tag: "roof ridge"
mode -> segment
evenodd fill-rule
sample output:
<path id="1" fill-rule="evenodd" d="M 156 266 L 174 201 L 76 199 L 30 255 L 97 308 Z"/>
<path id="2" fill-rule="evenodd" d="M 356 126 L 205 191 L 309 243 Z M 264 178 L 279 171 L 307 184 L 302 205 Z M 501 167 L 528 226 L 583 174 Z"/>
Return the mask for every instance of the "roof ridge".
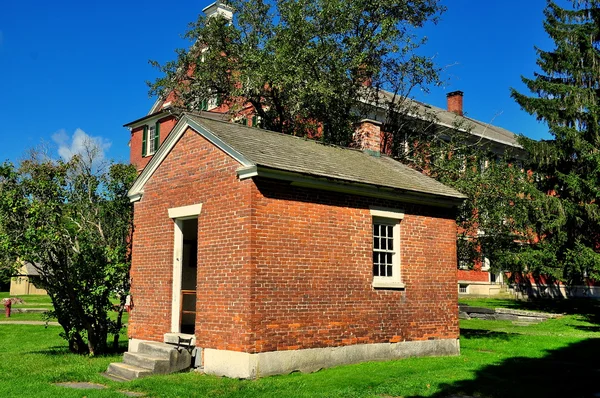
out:
<path id="1" fill-rule="evenodd" d="M 260 133 L 264 133 L 273 134 L 289 138 L 293 138 L 299 140 L 313 143 L 329 147 L 337 148 L 351 151 L 355 151 L 364 153 L 365 151 L 358 148 L 347 147 L 340 145 L 327 143 L 314 139 L 307 137 L 302 137 L 284 133 L 271 130 L 252 127 L 244 126 L 246 125 L 237 124 L 238 128 L 244 129 L 250 131 L 255 131 Z M 183 114 L 194 116 L 195 118 L 199 118 L 213 122 L 228 124 L 235 123 L 227 121 L 214 119 L 206 117 L 201 114 L 195 112 L 187 111 Z M 381 156 L 388 156 L 382 153 Z"/>

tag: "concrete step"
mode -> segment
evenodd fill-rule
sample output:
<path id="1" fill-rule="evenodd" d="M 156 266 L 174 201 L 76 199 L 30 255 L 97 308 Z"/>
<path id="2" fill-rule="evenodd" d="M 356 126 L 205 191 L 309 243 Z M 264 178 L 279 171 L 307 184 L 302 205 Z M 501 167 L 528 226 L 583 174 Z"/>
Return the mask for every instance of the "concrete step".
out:
<path id="1" fill-rule="evenodd" d="M 138 352 L 152 357 L 171 360 L 175 360 L 178 353 L 178 351 L 175 346 L 168 344 L 157 342 L 141 342 L 138 347 Z"/>
<path id="2" fill-rule="evenodd" d="M 151 370 L 154 374 L 166 374 L 170 372 L 170 360 L 168 359 L 154 357 L 147 354 L 126 352 L 124 354 L 123 361 L 124 363 Z"/>
<path id="3" fill-rule="evenodd" d="M 179 333 L 168 333 L 164 334 L 164 342 L 167 343 L 176 345 L 180 342 L 179 338 L 187 340 L 187 339 L 191 339 L 191 346 L 195 346 L 196 340 L 195 335 L 191 334 Z M 187 346 L 187 344 L 183 343 L 182 346 Z"/>
<path id="4" fill-rule="evenodd" d="M 151 370 L 128 364 L 122 363 L 111 363 L 108 368 L 106 373 L 109 375 L 124 379 L 131 380 L 146 376 L 153 374 Z"/>
<path id="5" fill-rule="evenodd" d="M 177 349 L 174 345 L 156 342 L 141 342 L 138 347 L 138 353 L 144 354 L 156 358 L 168 359 L 170 362 L 170 373 L 180 371 L 189 368 L 191 365 L 191 354 L 184 348 Z"/>
<path id="6" fill-rule="evenodd" d="M 192 359 L 191 353 L 186 349 L 182 348 L 178 349 L 174 345 L 156 342 L 140 342 L 137 352 L 128 352 L 124 353 L 124 363 L 111 363 L 108 368 L 106 374 L 110 376 L 131 380 L 146 376 L 153 374 L 166 374 L 181 371 L 190 368 Z"/>

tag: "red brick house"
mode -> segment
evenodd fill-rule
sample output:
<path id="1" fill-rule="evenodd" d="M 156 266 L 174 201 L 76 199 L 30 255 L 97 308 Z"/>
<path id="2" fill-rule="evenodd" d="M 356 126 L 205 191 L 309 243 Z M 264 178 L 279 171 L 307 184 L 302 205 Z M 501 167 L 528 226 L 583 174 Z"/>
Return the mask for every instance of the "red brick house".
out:
<path id="1" fill-rule="evenodd" d="M 468 117 L 463 110 L 463 92 L 456 91 L 448 94 L 446 110 L 412 100 L 409 108 L 414 109 L 415 116 L 426 114 L 432 115 L 437 125 L 441 128 L 454 129 L 458 126 L 471 134 L 473 141 L 500 155 L 508 149 L 519 152 L 520 146 L 517 142 L 515 134 L 500 127 Z M 174 96 L 157 100 L 147 116 L 126 125 L 131 129 L 131 163 L 137 165 L 140 173 L 177 122 L 177 111 L 171 106 L 176 102 Z M 473 266 L 457 270 L 459 293 L 493 295 L 504 289 L 502 273 L 494 274 L 489 272 L 489 261 L 482 255 L 482 260 Z M 259 123 L 258 118 L 252 115 L 250 107 L 244 108 L 232 117 L 226 104 L 219 104 L 216 98 L 203 104 L 202 108 L 208 112 L 204 113 L 207 117 L 236 122 L 255 128 Z M 202 10 L 208 16 L 219 14 L 229 19 L 233 18 L 233 10 L 221 1 L 216 1 Z M 374 108 L 369 118 L 376 121 L 386 120 L 386 110 L 382 108 Z M 389 100 L 394 94 L 381 90 L 380 94 L 384 100 Z"/>
<path id="2" fill-rule="evenodd" d="M 168 117 L 166 109 L 133 123 L 132 151 L 138 146 L 134 132 L 155 126 L 163 143 L 155 150 L 129 193 L 135 208 L 131 295 L 133 303 L 129 321 L 130 351 L 135 352 L 140 342 L 169 340 L 176 336 L 194 335 L 197 364 L 210 374 L 249 378 L 295 371 L 310 371 L 339 364 L 422 355 L 455 355 L 459 353 L 456 265 L 456 238 L 455 209 L 465 196 L 377 152 L 377 137 L 381 137 L 378 122 L 363 121 L 362 133 L 372 132 L 376 144 L 367 151 L 329 146 L 313 141 L 225 122 L 191 113 Z"/>
<path id="3" fill-rule="evenodd" d="M 463 113 L 463 93 L 455 92 L 448 95 L 448 109 L 443 109 L 415 102 L 418 111 L 433 113 L 438 124 L 443 128 L 454 128 L 458 125 L 468 128 L 474 140 L 500 155 L 509 148 L 513 151 L 520 149 L 515 134 L 504 129 L 469 118 Z M 163 100 L 158 100 L 150 111 L 148 115 L 125 126 L 131 129 L 130 154 L 130 163 L 137 165 L 140 173 L 151 159 L 156 149 L 160 146 L 174 126 L 181 113 L 171 106 L 171 98 Z M 489 261 L 483 255 L 481 261 L 477 263 L 473 267 L 466 264 L 457 270 L 458 288 L 459 294 L 494 295 L 506 290 L 505 279 L 503 273 L 491 273 Z M 225 106 L 212 103 L 207 106 L 208 111 L 201 113 L 206 117 L 217 120 L 230 121 L 232 117 Z M 237 121 L 246 126 L 256 127 L 258 123 L 257 118 L 248 115 L 241 118 Z M 385 120 L 385 111 L 375 112 L 370 117 L 375 121 Z M 359 129 L 356 139 L 364 145 L 376 145 L 361 137 Z M 386 91 L 382 91 L 382 95 L 386 95 Z"/>

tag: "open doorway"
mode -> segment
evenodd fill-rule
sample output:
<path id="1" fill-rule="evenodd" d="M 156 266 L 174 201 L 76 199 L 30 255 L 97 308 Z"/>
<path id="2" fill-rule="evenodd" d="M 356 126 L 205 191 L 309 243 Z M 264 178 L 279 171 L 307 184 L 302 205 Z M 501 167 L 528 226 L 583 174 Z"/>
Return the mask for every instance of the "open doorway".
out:
<path id="1" fill-rule="evenodd" d="M 175 219 L 175 241 L 173 285 L 172 332 L 190 334 L 194 334 L 195 329 L 196 309 L 197 259 L 198 235 L 198 217 L 193 218 Z"/>
<path id="2" fill-rule="evenodd" d="M 196 314 L 196 296 L 197 274 L 197 258 L 198 236 L 198 218 L 182 221 L 183 243 L 182 257 L 181 290 L 181 320 L 180 331 L 183 333 L 194 334 Z"/>

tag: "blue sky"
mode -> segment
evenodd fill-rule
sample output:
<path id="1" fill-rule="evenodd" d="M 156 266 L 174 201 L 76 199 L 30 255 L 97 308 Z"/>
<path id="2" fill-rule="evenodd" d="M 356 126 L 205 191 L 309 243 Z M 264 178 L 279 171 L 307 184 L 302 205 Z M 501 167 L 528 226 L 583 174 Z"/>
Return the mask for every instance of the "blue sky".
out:
<path id="1" fill-rule="evenodd" d="M 146 81 L 157 78 L 157 71 L 148 64 L 149 58 L 164 62 L 174 57 L 174 48 L 187 46 L 180 36 L 210 0 L 146 1 L 131 0 L 125 1 L 106 0 L 102 2 L 21 0 L 3 2 L 0 13 L 0 101 L 1 132 L 0 160 L 18 161 L 26 149 L 46 141 L 58 155 L 75 151 L 82 137 L 91 136 L 101 142 L 108 158 L 127 162 L 129 133 L 122 125 L 146 114 L 155 100 L 148 98 Z M 544 0 L 494 0 L 484 1 L 462 0 L 443 0 L 449 8 L 438 25 L 429 25 L 421 32 L 430 39 L 423 52 L 435 56 L 440 65 L 449 65 L 443 74 L 447 82 L 443 87 L 432 89 L 430 94 L 414 93 L 417 99 L 445 108 L 447 91 L 461 90 L 465 92 L 464 103 L 466 115 L 535 138 L 547 137 L 547 128 L 519 109 L 509 95 L 509 86 L 525 91 L 520 75 L 532 76 L 535 66 L 534 44 L 547 50 L 552 45 L 542 28 Z"/>

